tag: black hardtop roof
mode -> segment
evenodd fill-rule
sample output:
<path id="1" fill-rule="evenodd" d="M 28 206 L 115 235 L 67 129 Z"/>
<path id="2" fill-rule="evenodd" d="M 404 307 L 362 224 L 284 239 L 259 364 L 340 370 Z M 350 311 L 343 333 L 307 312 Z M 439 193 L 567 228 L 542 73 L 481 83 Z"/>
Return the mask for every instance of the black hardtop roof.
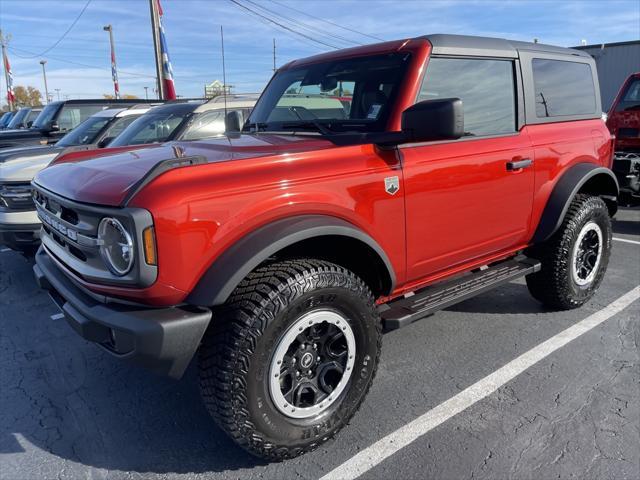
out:
<path id="1" fill-rule="evenodd" d="M 445 34 L 432 34 L 423 36 L 418 38 L 427 39 L 432 45 L 434 54 L 453 55 L 486 56 L 514 58 L 518 57 L 518 52 L 523 51 L 570 55 L 582 57 L 590 57 L 587 53 L 581 52 L 573 49 L 538 43 L 508 40 L 500 38 Z"/>

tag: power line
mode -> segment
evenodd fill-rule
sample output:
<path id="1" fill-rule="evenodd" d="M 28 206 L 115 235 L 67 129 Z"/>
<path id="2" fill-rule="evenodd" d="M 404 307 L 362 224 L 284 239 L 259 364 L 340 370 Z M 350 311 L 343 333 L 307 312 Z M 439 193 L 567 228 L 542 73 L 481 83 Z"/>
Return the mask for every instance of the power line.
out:
<path id="1" fill-rule="evenodd" d="M 317 35 L 319 35 L 333 38 L 347 44 L 364 45 L 361 43 L 339 35 L 328 32 L 323 32 L 312 26 L 297 19 L 286 16 L 279 12 L 272 10 L 260 5 L 252 0 L 245 0 L 245 2 L 249 3 L 260 9 L 280 18 L 284 19 L 300 27 Z"/>
<path id="2" fill-rule="evenodd" d="M 110 71 L 110 68 L 77 62 L 58 57 L 52 56 L 48 56 L 48 59 L 59 61 L 61 62 L 93 69 L 106 70 Z M 31 54 L 34 53 L 27 50 L 22 49 L 10 46 L 7 48 L 17 57 L 25 59 L 30 59 L 38 57 L 36 56 L 34 57 L 21 55 L 15 50 Z M 150 75 L 124 71 L 119 69 L 119 72 L 132 76 L 142 77 L 147 78 L 155 78 L 155 75 Z"/>
<path id="3" fill-rule="evenodd" d="M 372 35 L 357 31 L 357 30 L 347 27 L 325 19 L 320 17 L 315 16 L 308 13 L 287 5 L 275 0 L 269 0 L 273 3 L 279 5 L 283 7 L 302 14 L 314 19 L 319 20 L 323 22 L 353 33 L 370 38 L 375 40 L 382 41 L 386 41 L 385 39 Z"/>
<path id="4" fill-rule="evenodd" d="M 36 58 L 42 56 L 56 47 L 66 36 L 73 28 L 82 16 L 89 5 L 93 0 L 88 0 L 78 15 L 68 28 L 56 42 L 51 46 L 45 50 L 40 53 L 28 58 Z M 22 58 L 27 58 L 26 56 Z"/>
<path id="5" fill-rule="evenodd" d="M 233 4 L 251 13 L 252 14 L 262 18 L 278 26 L 283 29 L 319 44 L 335 49 L 340 48 L 336 46 L 317 39 L 303 33 L 295 30 L 281 23 L 250 8 L 236 0 L 228 0 Z"/>

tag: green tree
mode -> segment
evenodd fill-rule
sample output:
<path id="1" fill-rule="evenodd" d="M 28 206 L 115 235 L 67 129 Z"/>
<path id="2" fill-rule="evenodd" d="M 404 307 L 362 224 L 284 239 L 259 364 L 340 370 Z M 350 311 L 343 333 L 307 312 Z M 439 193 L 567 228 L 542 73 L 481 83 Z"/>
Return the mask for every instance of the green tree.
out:
<path id="1" fill-rule="evenodd" d="M 33 106 L 42 106 L 42 96 L 41 92 L 37 89 L 31 86 L 23 87 L 25 86 L 17 86 L 14 88 L 15 102 L 15 106 L 19 108 L 22 107 Z"/>

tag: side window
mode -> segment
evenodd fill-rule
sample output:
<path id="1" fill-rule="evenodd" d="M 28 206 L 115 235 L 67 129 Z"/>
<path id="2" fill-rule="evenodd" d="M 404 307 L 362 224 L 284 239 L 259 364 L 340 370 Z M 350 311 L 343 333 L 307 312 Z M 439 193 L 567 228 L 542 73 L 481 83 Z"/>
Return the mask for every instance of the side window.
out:
<path id="1" fill-rule="evenodd" d="M 541 59 L 533 58 L 532 63 L 536 109 L 536 117 L 543 118 L 559 116 L 593 114 L 596 108 L 596 98 L 591 68 L 589 64 L 561 60 Z"/>
<path id="2" fill-rule="evenodd" d="M 638 110 L 640 106 L 640 79 L 636 79 L 629 84 L 624 94 L 616 107 L 616 111 L 634 110 Z"/>
<path id="3" fill-rule="evenodd" d="M 78 105 L 68 104 L 64 106 L 57 119 L 58 124 L 61 132 L 65 132 L 70 131 L 96 112 L 103 110 L 104 107 L 99 105 Z"/>
<path id="4" fill-rule="evenodd" d="M 417 101 L 445 98 L 460 98 L 463 103 L 465 135 L 481 136 L 511 133 L 516 132 L 516 100 L 513 62 L 508 60 L 470 59 L 439 58 L 435 57 L 430 59 Z"/>

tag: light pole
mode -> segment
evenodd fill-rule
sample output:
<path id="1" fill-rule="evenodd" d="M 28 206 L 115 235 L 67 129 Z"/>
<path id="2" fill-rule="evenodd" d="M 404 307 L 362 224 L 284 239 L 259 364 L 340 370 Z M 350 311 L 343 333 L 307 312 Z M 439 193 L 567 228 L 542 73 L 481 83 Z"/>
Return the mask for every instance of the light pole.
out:
<path id="1" fill-rule="evenodd" d="M 114 86 L 115 100 L 120 98 L 118 77 L 117 72 L 113 32 L 112 26 L 110 24 L 103 27 L 103 30 L 109 32 L 111 55 L 111 59 L 112 77 Z"/>
<path id="2" fill-rule="evenodd" d="M 49 94 L 48 90 L 46 74 L 45 65 L 48 62 L 44 59 L 39 62 L 42 66 L 43 75 L 45 90 L 45 100 L 48 105 L 49 102 Z"/>
<path id="3" fill-rule="evenodd" d="M 145 99 L 148 100 L 148 88 L 149 88 L 148 86 L 144 86 L 145 94 Z"/>

